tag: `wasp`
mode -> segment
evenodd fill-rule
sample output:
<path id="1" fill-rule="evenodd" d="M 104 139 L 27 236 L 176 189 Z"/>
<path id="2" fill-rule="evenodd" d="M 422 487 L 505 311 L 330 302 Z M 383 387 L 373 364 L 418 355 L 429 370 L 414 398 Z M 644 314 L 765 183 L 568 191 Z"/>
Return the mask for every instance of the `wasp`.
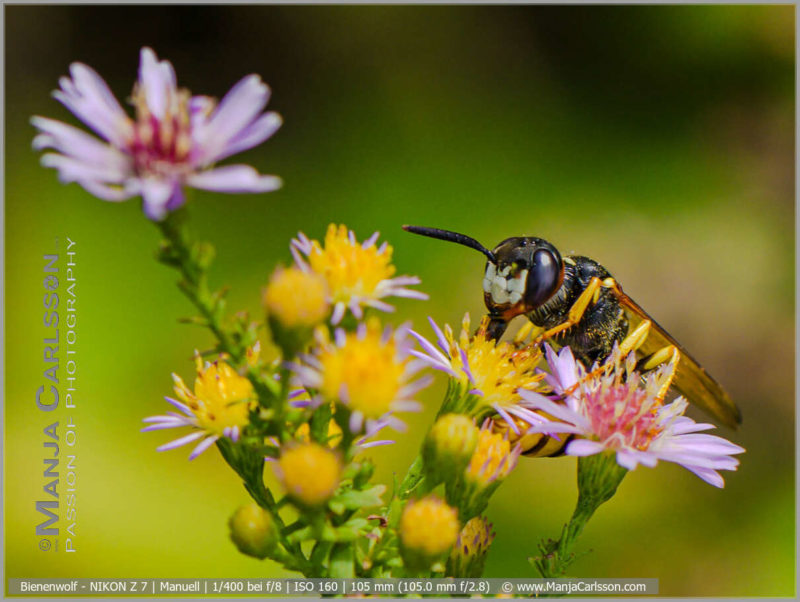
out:
<path id="1" fill-rule="evenodd" d="M 666 387 L 673 386 L 690 401 L 729 427 L 734 428 L 741 423 L 740 411 L 718 382 L 706 372 L 698 362 L 639 305 L 628 296 L 607 269 L 587 256 L 563 255 L 548 241 L 535 237 L 514 237 L 506 239 L 490 250 L 469 236 L 441 229 L 403 225 L 405 231 L 467 246 L 484 254 L 487 259 L 483 280 L 483 291 L 489 319 L 487 335 L 496 340 L 502 337 L 510 321 L 520 315 L 525 315 L 539 333 L 534 342 L 549 340 L 559 346 L 569 346 L 574 356 L 587 367 L 603 363 L 617 344 L 623 355 L 636 351 L 638 372 L 644 373 L 668 362 L 674 362 L 677 368 L 672 379 Z M 522 450 L 529 455 L 556 455 L 563 450 L 566 441 L 554 446 L 538 435 Z"/>

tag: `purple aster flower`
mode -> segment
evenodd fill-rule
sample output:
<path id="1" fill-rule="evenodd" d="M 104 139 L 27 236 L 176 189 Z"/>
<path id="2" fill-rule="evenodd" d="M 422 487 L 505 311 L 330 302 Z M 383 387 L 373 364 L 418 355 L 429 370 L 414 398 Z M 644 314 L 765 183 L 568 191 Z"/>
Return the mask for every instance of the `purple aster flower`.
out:
<path id="1" fill-rule="evenodd" d="M 184 187 L 189 187 L 229 193 L 258 193 L 276 190 L 281 184 L 279 177 L 259 174 L 252 166 L 242 164 L 213 167 L 216 162 L 262 143 L 280 127 L 282 118 L 275 112 L 262 113 L 271 92 L 257 75 L 246 76 L 229 91 L 217 106 L 210 97 L 192 96 L 186 89 L 178 88 L 174 69 L 168 61 L 159 61 L 151 48 L 142 48 L 140 55 L 139 77 L 131 93 L 136 119 L 129 118 L 102 78 L 86 64 L 74 63 L 70 66 L 71 77 L 62 77 L 53 96 L 101 138 L 95 137 L 73 126 L 45 117 L 32 117 L 32 123 L 39 131 L 33 142 L 35 150 L 54 149 L 41 157 L 42 166 L 57 168 L 62 183 L 77 182 L 92 194 L 103 200 L 117 202 L 141 195 L 145 213 L 150 219 L 160 220 L 185 202 Z"/>
<path id="2" fill-rule="evenodd" d="M 623 364 L 617 358 L 610 374 L 587 378 L 563 404 L 532 391 L 519 391 L 530 407 L 550 416 L 547 422 L 532 426 L 529 431 L 550 434 L 566 433 L 578 436 L 565 447 L 565 454 L 576 456 L 588 456 L 609 450 L 615 452 L 617 463 L 628 470 L 634 469 L 639 463 L 652 468 L 661 460 L 678 463 L 715 487 L 724 487 L 724 481 L 717 470 L 735 470 L 740 462 L 732 456 L 746 450 L 721 437 L 697 433 L 714 428 L 711 424 L 699 424 L 684 415 L 688 402 L 681 397 L 666 405 L 659 400 L 658 393 L 676 368 L 673 362 L 647 375 L 642 387 L 640 375 L 633 370 L 635 355 L 631 354 Z M 572 375 L 580 373 L 581 369 L 570 354 L 562 354 L 557 357 L 558 375 L 554 374 L 551 385 L 557 390 L 572 382 Z"/>

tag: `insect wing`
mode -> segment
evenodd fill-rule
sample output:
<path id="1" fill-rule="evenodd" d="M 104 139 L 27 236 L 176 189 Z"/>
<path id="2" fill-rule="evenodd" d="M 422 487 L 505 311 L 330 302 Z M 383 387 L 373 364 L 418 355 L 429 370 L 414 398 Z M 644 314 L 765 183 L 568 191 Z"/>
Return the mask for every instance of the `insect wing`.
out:
<path id="1" fill-rule="evenodd" d="M 646 319 L 651 322 L 649 334 L 637 351 L 638 356 L 646 357 L 670 345 L 676 346 L 681 356 L 672 385 L 691 402 L 718 419 L 729 428 L 736 428 L 741 422 L 741 414 L 738 408 L 718 382 L 705 371 L 695 359 L 640 306 L 620 291 L 616 293 L 629 321 L 630 332 Z"/>

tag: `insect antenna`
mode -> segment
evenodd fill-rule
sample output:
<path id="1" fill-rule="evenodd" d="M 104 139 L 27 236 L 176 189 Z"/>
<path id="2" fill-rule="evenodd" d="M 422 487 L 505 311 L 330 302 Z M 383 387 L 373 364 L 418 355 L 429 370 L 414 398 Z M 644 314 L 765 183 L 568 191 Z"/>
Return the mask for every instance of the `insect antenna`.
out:
<path id="1" fill-rule="evenodd" d="M 482 245 L 476 240 L 468 236 L 458 233 L 441 229 L 407 225 L 401 226 L 405 231 L 433 238 L 456 243 L 466 246 L 479 251 L 488 257 L 491 262 L 496 264 L 496 259 L 493 253 Z"/>

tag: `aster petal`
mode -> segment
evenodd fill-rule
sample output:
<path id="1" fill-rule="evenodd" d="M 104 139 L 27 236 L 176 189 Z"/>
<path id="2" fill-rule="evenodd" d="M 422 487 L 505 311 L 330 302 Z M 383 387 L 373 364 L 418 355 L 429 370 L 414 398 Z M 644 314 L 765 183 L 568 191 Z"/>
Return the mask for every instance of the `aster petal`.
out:
<path id="1" fill-rule="evenodd" d="M 269 87 L 263 83 L 258 75 L 253 74 L 245 77 L 231 88 L 205 123 L 194 132 L 197 143 L 204 150 L 202 160 L 206 164 L 215 161 L 224 153 L 229 142 L 238 136 L 261 112 L 267 104 L 270 93 Z"/>
<path id="2" fill-rule="evenodd" d="M 30 123 L 41 132 L 33 139 L 33 149 L 40 150 L 51 148 L 86 164 L 101 167 L 110 173 L 119 174 L 113 179 L 117 181 L 132 173 L 132 162 L 131 158 L 110 145 L 103 142 L 81 130 L 65 123 L 55 120 L 38 116 L 33 116 Z"/>
<path id="3" fill-rule="evenodd" d="M 408 398 L 413 396 L 420 391 L 432 384 L 434 378 L 429 374 L 424 376 L 423 376 L 417 380 L 402 387 L 398 393 L 398 397 L 403 398 Z"/>
<path id="4" fill-rule="evenodd" d="M 422 348 L 428 355 L 428 359 L 429 359 L 443 366 L 450 367 L 451 363 L 450 358 L 445 356 L 443 353 L 438 350 L 424 337 L 411 329 L 409 332 L 418 342 Z M 424 356 L 417 355 L 417 357 L 422 357 L 424 360 Z M 413 351 L 411 353 L 415 355 Z"/>
<path id="5" fill-rule="evenodd" d="M 181 402 L 170 397 L 165 396 L 165 400 L 176 408 L 183 413 L 189 417 L 193 416 L 191 409 L 185 404 Z"/>
<path id="6" fill-rule="evenodd" d="M 708 455 L 727 455 L 745 453 L 745 449 L 721 437 L 703 434 L 688 434 L 676 437 L 671 440 L 669 447 L 673 447 L 699 454 Z"/>
<path id="7" fill-rule="evenodd" d="M 188 175 L 185 182 L 191 187 L 212 191 L 234 193 L 260 193 L 273 191 L 281 188 L 282 182 L 279 177 L 271 175 L 261 175 L 253 167 L 246 165 L 230 165 Z"/>
<path id="8" fill-rule="evenodd" d="M 206 438 L 197 445 L 191 453 L 188 460 L 193 460 L 207 449 L 212 445 L 219 439 L 219 435 L 214 435 Z"/>
<path id="9" fill-rule="evenodd" d="M 162 445 L 156 448 L 157 451 L 164 451 L 174 449 L 189 443 L 198 439 L 205 436 L 206 433 L 203 431 L 195 431 L 185 436 L 170 442 Z"/>
<path id="10" fill-rule="evenodd" d="M 533 408 L 542 410 L 554 417 L 562 421 L 587 429 L 589 428 L 589 423 L 584 417 L 562 404 L 558 404 L 538 393 L 526 390 L 520 390 L 519 394 L 525 401 L 527 406 Z"/>
<path id="11" fill-rule="evenodd" d="M 130 135 L 132 126 L 130 120 L 105 82 L 93 69 L 81 63 L 73 63 L 70 67 L 71 79 L 65 77 L 60 79 L 61 89 L 53 92 L 53 96 L 89 127 L 102 137 L 118 147 L 126 145 Z"/>
<path id="12" fill-rule="evenodd" d="M 344 316 L 346 312 L 346 305 L 340 301 L 335 304 L 332 314 L 331 319 L 331 324 L 335 326 L 341 321 Z"/>
<path id="13" fill-rule="evenodd" d="M 704 481 L 716 487 L 720 488 L 724 488 L 724 479 L 719 473 L 712 469 L 686 465 L 683 465 L 686 469 L 693 473 Z"/>
<path id="14" fill-rule="evenodd" d="M 147 47 L 143 47 L 140 52 L 139 83 L 143 89 L 148 108 L 153 115 L 160 120 L 164 119 L 171 96 L 177 92 L 175 74 L 171 64 L 167 61 L 159 62 L 154 51 Z"/>
<path id="15" fill-rule="evenodd" d="M 167 206 L 176 188 L 176 184 L 162 179 L 149 178 L 141 180 L 141 192 L 143 199 L 145 213 L 150 219 L 159 221 L 165 217 L 168 211 Z"/>
<path id="16" fill-rule="evenodd" d="M 565 451 L 566 454 L 574 456 L 588 456 L 603 452 L 606 448 L 599 442 L 593 441 L 586 439 L 575 439 L 567 444 Z"/>
<path id="17" fill-rule="evenodd" d="M 63 183 L 91 181 L 101 183 L 122 184 L 129 174 L 119 170 L 114 166 L 92 164 L 70 156 L 53 153 L 45 153 L 41 158 L 40 162 L 43 167 L 55 168 L 58 172 L 59 180 Z"/>
<path id="18" fill-rule="evenodd" d="M 639 462 L 638 456 L 627 449 L 621 449 L 617 451 L 616 458 L 618 464 L 627 470 L 631 470 L 635 469 Z"/>
<path id="19" fill-rule="evenodd" d="M 363 449 L 393 444 L 396 442 L 392 440 L 375 440 L 377 441 L 365 442 L 361 442 L 357 445 Z"/>
<path id="20" fill-rule="evenodd" d="M 123 186 L 108 185 L 92 180 L 79 180 L 78 183 L 88 192 L 94 196 L 103 200 L 111 202 L 120 202 L 125 201 L 138 194 L 139 194 L 139 185 L 128 181 Z"/>
<path id="21" fill-rule="evenodd" d="M 716 428 L 713 424 L 707 423 L 697 423 L 690 418 L 683 416 L 676 418 L 672 425 L 671 430 L 673 434 L 678 435 L 697 432 Z"/>
<path id="22" fill-rule="evenodd" d="M 278 113 L 272 112 L 267 112 L 257 119 L 236 136 L 227 144 L 225 149 L 219 152 L 214 161 L 218 161 L 261 144 L 273 135 L 281 126 L 283 122 L 281 117 Z"/>

